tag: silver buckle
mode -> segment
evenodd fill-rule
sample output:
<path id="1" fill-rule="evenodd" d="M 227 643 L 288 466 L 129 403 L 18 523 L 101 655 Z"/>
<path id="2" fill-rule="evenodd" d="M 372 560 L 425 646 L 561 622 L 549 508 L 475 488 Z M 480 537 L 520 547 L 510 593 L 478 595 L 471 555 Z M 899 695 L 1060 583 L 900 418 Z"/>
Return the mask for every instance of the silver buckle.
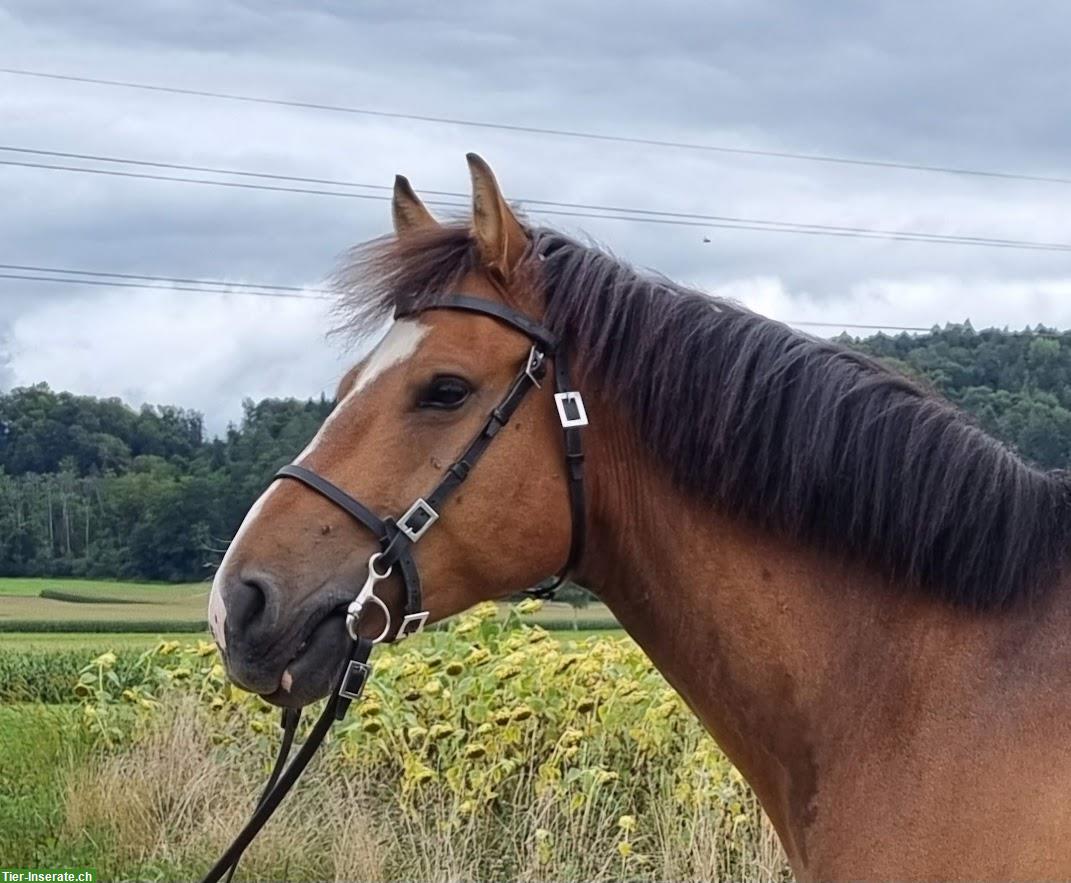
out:
<path id="1" fill-rule="evenodd" d="M 556 392 L 554 396 L 562 428 L 580 427 L 588 425 L 588 418 L 582 397 L 579 391 Z"/>
<path id="2" fill-rule="evenodd" d="M 340 697 L 352 700 L 359 698 L 372 671 L 372 665 L 356 660 L 350 660 L 346 674 L 342 681 L 339 690 Z"/>
<path id="3" fill-rule="evenodd" d="M 404 616 L 394 639 L 396 642 L 413 635 L 420 633 L 423 629 L 429 615 L 429 611 L 421 611 L 421 612 Z"/>
<path id="4" fill-rule="evenodd" d="M 534 345 L 530 349 L 524 372 L 536 388 L 542 388 L 541 382 L 536 377 L 534 372 L 538 370 L 543 364 L 545 360 L 545 354 Z"/>
<path id="5" fill-rule="evenodd" d="M 422 498 L 418 498 L 398 521 L 398 527 L 411 541 L 416 542 L 438 518 L 439 514 Z M 408 524 L 409 518 L 418 513 L 424 513 L 427 517 L 423 524 L 414 530 Z"/>

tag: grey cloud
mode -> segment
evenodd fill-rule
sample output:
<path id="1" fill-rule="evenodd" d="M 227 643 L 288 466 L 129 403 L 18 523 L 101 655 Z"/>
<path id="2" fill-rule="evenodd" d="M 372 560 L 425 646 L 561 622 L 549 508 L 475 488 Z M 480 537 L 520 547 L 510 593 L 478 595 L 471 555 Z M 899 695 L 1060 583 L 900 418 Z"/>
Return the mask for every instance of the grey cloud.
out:
<path id="1" fill-rule="evenodd" d="M 0 0 L 0 46 L 8 65 L 407 111 L 774 149 L 865 155 L 1060 175 L 1071 142 L 1065 5 L 1052 2 L 1000 15 L 962 0 L 921 9 L 914 4 L 664 3 L 643 6 L 557 0 L 544 4 L 283 2 L 176 0 L 130 4 L 65 0 Z M 0 108 L 8 144 L 384 183 L 401 170 L 421 189 L 466 189 L 463 153 L 474 148 L 490 159 L 510 196 L 879 227 L 1071 242 L 1066 187 L 717 155 L 455 128 L 0 76 Z M 383 202 L 255 192 L 0 167 L 0 234 L 5 262 L 316 285 L 345 247 L 388 229 L 388 210 Z M 528 206 L 534 220 L 590 234 L 633 263 L 788 315 L 881 322 L 960 320 L 967 311 L 1002 322 L 1071 321 L 1059 302 L 1070 272 L 1066 255 L 648 225 L 541 215 Z M 0 282 L 0 338 L 17 343 L 2 381 L 45 380 L 100 394 L 167 397 L 206 410 L 215 427 L 237 416 L 243 396 L 321 391 L 345 358 L 321 340 L 330 320 L 314 311 L 283 328 L 255 319 L 263 306 L 221 310 L 189 297 L 185 347 L 217 346 L 220 358 L 196 359 L 191 374 L 148 359 L 136 384 L 130 380 L 132 357 L 162 349 L 178 360 L 183 349 L 154 318 L 174 306 L 162 295 Z M 115 347 L 129 345 L 130 358 L 103 358 L 88 329 L 104 334 L 106 304 Z M 45 318 L 77 327 L 66 351 L 50 343 Z M 291 369 L 271 369 L 273 353 L 283 354 Z"/>

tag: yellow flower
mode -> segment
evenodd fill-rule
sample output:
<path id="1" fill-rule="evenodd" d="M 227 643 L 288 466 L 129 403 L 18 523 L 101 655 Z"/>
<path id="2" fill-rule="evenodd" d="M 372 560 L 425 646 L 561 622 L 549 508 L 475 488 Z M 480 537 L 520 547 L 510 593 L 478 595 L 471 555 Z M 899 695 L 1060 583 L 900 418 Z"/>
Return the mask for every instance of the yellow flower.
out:
<path id="1" fill-rule="evenodd" d="M 579 656 L 573 655 L 571 656 L 567 656 L 558 666 L 555 671 L 556 674 L 560 674 L 564 672 L 579 660 Z"/>
<path id="2" fill-rule="evenodd" d="M 216 650 L 215 643 L 199 640 L 194 651 L 198 657 L 204 657 L 215 654 Z"/>
<path id="3" fill-rule="evenodd" d="M 452 630 L 455 635 L 462 637 L 478 630 L 480 625 L 480 620 L 470 616 L 461 616 Z"/>
<path id="4" fill-rule="evenodd" d="M 510 722 L 512 715 L 509 710 L 499 710 L 492 715 L 494 722 L 500 726 L 505 726 Z"/>
<path id="5" fill-rule="evenodd" d="M 515 609 L 518 614 L 525 615 L 534 614 L 543 608 L 544 604 L 542 600 L 535 598 L 526 598 L 516 605 Z"/>
<path id="6" fill-rule="evenodd" d="M 421 764 L 416 764 L 409 771 L 408 777 L 411 782 L 417 785 L 425 784 L 435 779 L 435 772 L 430 768 Z"/>
<path id="7" fill-rule="evenodd" d="M 418 726 L 412 726 L 407 731 L 407 736 L 410 742 L 413 743 L 418 742 L 428 735 L 428 731 L 426 728 Z"/>
<path id="8" fill-rule="evenodd" d="M 498 607 L 494 602 L 488 601 L 476 605 L 468 614 L 479 620 L 488 620 L 496 618 L 498 614 Z"/>
<path id="9" fill-rule="evenodd" d="M 509 680 L 521 673 L 520 668 L 514 665 L 504 665 L 495 670 L 494 675 L 501 681 Z"/>
<path id="10" fill-rule="evenodd" d="M 488 660 L 491 656 L 491 652 L 489 649 L 482 647 L 477 647 L 469 655 L 466 660 L 471 665 L 478 665 Z"/>
<path id="11" fill-rule="evenodd" d="M 362 723 L 362 730 L 367 733 L 371 734 L 375 734 L 383 729 L 382 721 L 376 717 L 372 717 Z"/>
<path id="12" fill-rule="evenodd" d="M 528 705 L 520 705 L 513 710 L 511 714 L 512 721 L 523 721 L 531 718 L 534 712 Z"/>
<path id="13" fill-rule="evenodd" d="M 115 654 L 109 651 L 104 653 L 92 660 L 92 665 L 107 669 L 115 665 L 117 658 Z"/>
<path id="14" fill-rule="evenodd" d="M 429 731 L 429 736 L 432 741 L 438 741 L 454 733 L 456 728 L 447 723 L 440 723 L 432 726 Z"/>
<path id="15" fill-rule="evenodd" d="M 430 696 L 438 695 L 442 690 L 442 683 L 437 678 L 433 678 L 426 683 L 423 688 L 424 693 Z"/>
<path id="16" fill-rule="evenodd" d="M 462 674 L 464 670 L 464 665 L 458 661 L 453 661 L 447 665 L 445 671 L 447 675 L 456 676 Z"/>
<path id="17" fill-rule="evenodd" d="M 622 858 L 629 858 L 633 853 L 633 849 L 631 844 L 627 840 L 623 840 L 617 843 L 617 850 Z"/>
<path id="18" fill-rule="evenodd" d="M 487 752 L 486 746 L 477 742 L 475 743 L 471 743 L 465 747 L 464 754 L 467 759 L 478 759 L 484 757 Z"/>
<path id="19" fill-rule="evenodd" d="M 475 811 L 476 807 L 475 803 L 471 800 L 465 800 L 459 805 L 458 810 L 460 814 L 470 815 Z"/>
<path id="20" fill-rule="evenodd" d="M 553 856 L 552 848 L 553 846 L 553 837 L 551 832 L 544 828 L 538 828 L 535 832 L 536 850 L 537 858 L 540 864 L 548 864 L 551 860 Z"/>
<path id="21" fill-rule="evenodd" d="M 581 713 L 587 713 L 594 709 L 596 703 L 594 699 L 590 698 L 586 698 L 577 703 L 577 711 Z"/>
<path id="22" fill-rule="evenodd" d="M 618 820 L 618 828 L 625 832 L 629 833 L 635 830 L 636 826 L 636 820 L 635 816 L 629 815 L 622 815 Z"/>

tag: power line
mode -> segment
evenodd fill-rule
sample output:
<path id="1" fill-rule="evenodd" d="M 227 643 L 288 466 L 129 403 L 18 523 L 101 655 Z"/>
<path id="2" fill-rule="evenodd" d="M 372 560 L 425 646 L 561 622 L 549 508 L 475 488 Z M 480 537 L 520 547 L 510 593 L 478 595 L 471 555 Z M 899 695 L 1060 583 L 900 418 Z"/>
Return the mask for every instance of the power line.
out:
<path id="1" fill-rule="evenodd" d="M 301 300 L 324 300 L 329 298 L 325 295 L 303 295 L 281 291 L 262 291 L 243 289 L 232 291 L 216 288 L 176 284 L 172 285 L 154 285 L 148 282 L 140 283 L 116 280 L 88 279 L 0 272 L 0 279 L 62 284 L 163 291 L 176 291 L 222 295 L 231 294 L 247 296 L 282 298 Z"/>
<path id="2" fill-rule="evenodd" d="M 882 331 L 889 330 L 911 332 L 931 332 L 934 326 L 927 327 L 921 326 L 914 326 L 855 323 L 808 321 L 791 320 L 781 320 L 786 324 L 807 327 L 821 327 L 871 330 Z"/>
<path id="3" fill-rule="evenodd" d="M 601 213 L 592 217 L 605 217 L 604 213 L 623 213 L 635 215 L 739 224 L 749 224 L 765 227 L 814 230 L 828 232 L 862 234 L 884 237 L 918 237 L 923 241 L 938 240 L 962 244 L 973 242 L 1063 250 L 1071 246 L 1063 243 L 1034 242 L 1022 240 L 861 227 L 760 219 L 687 212 L 539 199 L 520 198 L 515 201 L 520 204 L 595 211 Z M 242 177 L 337 186 L 391 192 L 391 186 L 335 179 L 195 165 L 121 157 L 0 145 L 1 152 L 100 162 Z M 467 200 L 469 195 L 461 192 L 423 189 L 422 193 Z M 319 195 L 352 196 L 348 194 L 295 188 L 296 192 Z M 62 166 L 55 169 L 67 171 L 95 171 L 90 169 Z M 45 164 L 27 164 L 35 168 L 54 168 Z M 199 178 L 196 183 L 214 183 Z M 159 176 L 165 180 L 177 180 L 169 176 Z M 454 203 L 435 203 L 454 207 Z"/>
<path id="4" fill-rule="evenodd" d="M 41 273 L 49 273 L 148 281 L 205 286 L 215 286 L 223 288 L 234 288 L 290 292 L 308 292 L 327 295 L 332 293 L 325 289 L 262 283 L 251 283 L 138 274 L 16 264 L 0 263 L 0 269 Z"/>
<path id="5" fill-rule="evenodd" d="M 12 68 L 0 68 L 0 73 L 29 77 L 256 104 L 271 105 L 410 121 L 587 140 L 735 155 L 890 169 L 1069 185 L 1071 178 L 898 161 L 746 148 L 591 132 L 576 130 L 503 123 L 421 114 L 386 111 L 368 108 L 179 87 Z"/>
<path id="6" fill-rule="evenodd" d="M 37 273 L 70 274 L 65 276 L 32 275 L 25 273 L 0 272 L 0 279 L 6 279 L 46 283 L 103 287 L 117 287 L 136 290 L 169 291 L 223 295 L 229 294 L 258 297 L 284 298 L 300 300 L 329 300 L 334 297 L 329 290 L 257 283 L 235 283 L 222 280 L 198 279 L 157 275 L 146 275 L 67 268 L 62 268 L 0 263 L 0 270 L 21 269 Z M 892 324 L 876 324 L 834 321 L 798 320 L 779 320 L 784 324 L 801 327 L 831 328 L 929 333 L 941 325 L 915 326 Z M 1042 337 L 1063 337 L 1063 332 L 1025 331 L 1024 333 Z M 72 278 L 77 275 L 107 278 Z M 163 285 L 149 284 L 153 282 L 176 283 Z M 123 280 L 146 280 L 143 282 L 132 282 Z M 226 290 L 232 286 L 238 290 Z"/>
<path id="7" fill-rule="evenodd" d="M 1071 252 L 1071 244 L 930 233 L 919 231 L 902 231 L 708 215 L 700 215 L 643 209 L 604 207 L 604 212 L 578 211 L 543 206 L 583 205 L 536 200 L 529 200 L 537 214 L 712 229 L 723 229 L 884 240 L 1042 251 Z M 61 171 L 133 179 L 234 188 L 238 189 L 382 201 L 389 201 L 391 196 L 300 187 L 166 175 L 14 160 L 0 160 L 0 165 L 54 171 Z M 427 205 L 463 209 L 469 204 L 426 198 Z M 345 186 L 376 188 L 383 186 L 345 182 Z M 290 176 L 265 175 L 269 177 L 285 179 Z M 241 172 L 259 178 L 259 173 Z M 631 212 L 635 214 L 619 214 L 611 212 Z M 142 164 L 135 160 L 128 160 L 132 164 Z M 450 191 L 435 191 L 452 195 Z"/>

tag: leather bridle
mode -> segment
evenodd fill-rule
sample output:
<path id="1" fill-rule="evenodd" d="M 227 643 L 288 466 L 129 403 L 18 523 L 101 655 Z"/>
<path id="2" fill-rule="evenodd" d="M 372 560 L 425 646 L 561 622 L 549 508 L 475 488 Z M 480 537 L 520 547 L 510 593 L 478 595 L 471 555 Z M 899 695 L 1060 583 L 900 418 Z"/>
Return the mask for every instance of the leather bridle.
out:
<path id="1" fill-rule="evenodd" d="M 301 711 L 287 708 L 282 715 L 283 740 L 277 760 L 252 818 L 201 883 L 215 883 L 226 873 L 229 881 L 244 851 L 300 775 L 322 741 L 334 720 L 342 720 L 351 701 L 359 696 L 372 670 L 368 662 L 374 644 L 387 640 L 397 641 L 421 631 L 430 613 L 423 609 L 420 573 L 413 555 L 415 545 L 440 517 L 446 500 L 468 477 L 501 429 L 508 423 L 528 393 L 545 379 L 547 358 L 554 360 L 554 399 L 563 431 L 573 537 L 567 559 L 556 577 L 529 592 L 542 597 L 549 596 L 579 563 L 585 546 L 586 510 L 583 477 L 584 459 L 580 429 L 589 422 L 581 393 L 571 386 L 565 347 L 557 335 L 518 311 L 495 301 L 463 294 L 447 294 L 421 304 L 418 309 L 401 309 L 395 312 L 395 320 L 438 308 L 486 315 L 513 328 L 528 337 L 533 344 L 503 399 L 492 409 L 482 427 L 428 495 L 417 499 L 399 518 L 381 517 L 350 494 L 310 469 L 293 463 L 281 468 L 272 480 L 289 479 L 300 482 L 342 509 L 373 534 L 382 548 L 369 558 L 364 586 L 346 609 L 346 627 L 351 641 L 346 663 L 336 688 L 294 760 L 285 766 Z M 391 576 L 396 565 L 404 586 L 404 614 L 395 629 L 388 606 L 374 594 L 375 584 Z M 385 626 L 376 639 L 362 638 L 358 631 L 362 614 L 370 603 L 378 607 L 385 618 Z"/>

